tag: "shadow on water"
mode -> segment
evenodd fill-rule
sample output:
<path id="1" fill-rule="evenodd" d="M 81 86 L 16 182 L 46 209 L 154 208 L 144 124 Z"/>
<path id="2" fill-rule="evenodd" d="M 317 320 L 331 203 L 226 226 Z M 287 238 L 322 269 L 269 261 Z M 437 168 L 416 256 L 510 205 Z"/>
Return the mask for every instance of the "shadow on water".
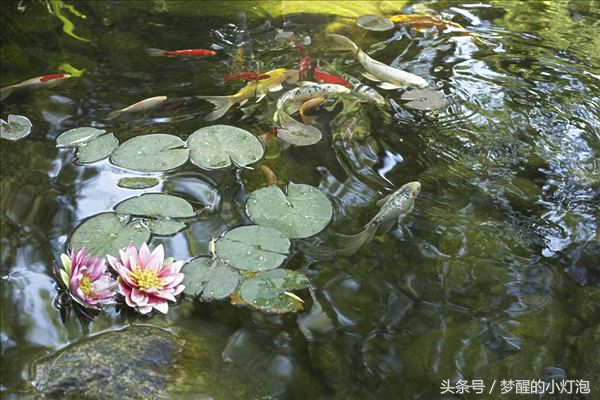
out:
<path id="1" fill-rule="evenodd" d="M 296 316 L 269 316 L 224 304 L 202 304 L 186 302 L 151 320 L 189 342 L 208 346 L 210 367 L 224 369 L 224 382 L 236 383 L 231 391 L 211 390 L 215 398 L 440 398 L 442 380 L 483 379 L 486 385 L 501 379 L 588 379 L 596 396 L 600 391 L 600 365 L 587 353 L 600 347 L 597 334 L 600 321 L 600 46 L 600 10 L 596 1 L 462 3 L 451 1 L 427 3 L 427 7 L 481 35 L 485 44 L 454 33 L 420 33 L 399 25 L 389 32 L 367 32 L 354 25 L 354 18 L 363 13 L 393 14 L 418 8 L 409 2 L 347 2 L 346 8 L 330 3 L 256 5 L 252 2 L 155 2 L 79 2 L 76 7 L 88 17 L 76 20 L 76 32 L 92 41 L 82 42 L 65 35 L 42 1 L 24 2 L 26 11 L 17 11 L 17 2 L 1 2 L 1 87 L 54 71 L 64 61 L 87 72 L 56 88 L 17 92 L 1 104 L 1 114 L 28 114 L 36 130 L 24 142 L 2 142 L 1 201 L 1 387 L 4 398 L 34 397 L 32 364 L 54 351 L 96 333 L 122 328 L 137 319 L 111 312 L 97 319 L 86 331 L 73 319 L 63 325 L 53 304 L 55 290 L 51 270 L 73 228 L 86 217 L 112 209 L 119 201 L 142 192 L 117 187 L 116 182 L 129 174 L 105 161 L 86 166 L 75 165 L 72 153 L 54 148 L 55 136 L 70 128 L 89 125 L 114 131 L 121 142 L 136 135 L 159 132 L 186 136 L 207 123 L 201 119 L 212 109 L 208 103 L 190 100 L 166 108 L 110 120 L 106 113 L 151 96 L 183 97 L 231 93 L 239 88 L 220 85 L 217 78 L 230 71 L 228 52 L 235 41 L 237 9 L 245 9 L 254 55 L 266 68 L 296 66 L 298 52 L 274 41 L 276 27 L 312 36 L 308 52 L 357 77 L 363 71 L 357 61 L 327 47 L 325 32 L 346 33 L 377 59 L 423 76 L 443 91 L 449 101 L 446 109 L 422 114 L 402 107 L 397 92 L 381 91 L 391 104 L 383 109 L 370 108 L 371 135 L 360 142 L 332 140 L 326 128 L 324 141 L 311 147 L 293 148 L 267 163 L 280 180 L 314 184 L 328 195 L 335 207 L 334 226 L 324 232 L 356 233 L 377 212 L 376 201 L 407 182 L 419 179 L 423 188 L 413 211 L 395 231 L 379 236 L 353 256 L 322 259 L 296 252 L 287 267 L 303 269 L 312 283 L 305 311 Z M 260 171 L 201 172 L 189 165 L 182 171 L 161 176 L 161 185 L 148 190 L 182 195 L 201 211 L 196 222 L 173 237 L 153 239 L 153 246 L 163 242 L 167 253 L 187 259 L 208 253 L 208 240 L 248 220 L 242 211 L 247 194 L 265 183 Z M 260 134 L 269 130 L 277 96 L 271 94 L 265 102 L 230 111 L 220 121 Z M 146 48 L 211 48 L 219 53 L 214 59 L 177 61 L 146 56 Z M 192 354 L 182 362 L 186 373 L 171 392 L 173 398 L 194 395 L 201 370 Z M 322 110 L 317 113 L 322 128 L 336 115 Z"/>

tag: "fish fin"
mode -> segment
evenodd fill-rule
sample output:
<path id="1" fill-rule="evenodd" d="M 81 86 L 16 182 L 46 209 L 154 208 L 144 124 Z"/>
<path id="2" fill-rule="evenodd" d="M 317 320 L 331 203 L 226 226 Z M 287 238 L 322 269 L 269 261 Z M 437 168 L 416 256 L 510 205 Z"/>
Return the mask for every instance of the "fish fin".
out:
<path id="1" fill-rule="evenodd" d="M 242 106 L 246 104 L 249 100 L 250 99 L 246 99 L 242 100 L 239 104 L 239 106 Z"/>
<path id="2" fill-rule="evenodd" d="M 355 235 L 348 235 L 336 233 L 331 237 L 336 245 L 336 253 L 339 255 L 350 255 L 355 253 L 362 246 L 372 240 L 377 230 L 378 224 L 368 224 L 368 226 L 361 232 Z"/>
<path id="3" fill-rule="evenodd" d="M 6 98 L 11 94 L 12 94 L 15 89 L 15 86 L 10 86 L 0 89 L 0 101 L 4 100 Z"/>
<path id="4" fill-rule="evenodd" d="M 393 194 L 390 194 L 377 201 L 376 204 L 378 207 L 382 207 L 385 203 L 386 202 L 389 200 L 392 195 Z"/>
<path id="5" fill-rule="evenodd" d="M 373 75 L 367 72 L 362 72 L 361 74 L 366 78 L 372 81 L 381 82 L 381 80 Z"/>
<path id="6" fill-rule="evenodd" d="M 351 51 L 355 54 L 357 54 L 359 50 L 355 43 L 348 38 L 342 35 L 334 34 L 330 34 L 329 37 L 334 40 L 335 46 L 333 46 L 333 50 L 347 50 Z"/>
<path id="7" fill-rule="evenodd" d="M 291 84 L 296 83 L 300 78 L 299 74 L 299 70 L 291 70 L 287 71 L 288 78 L 286 79 L 286 83 Z"/>
<path id="8" fill-rule="evenodd" d="M 111 119 L 118 117 L 122 112 L 122 110 L 117 110 L 109 113 L 107 115 L 108 118 Z"/>
<path id="9" fill-rule="evenodd" d="M 301 87 L 317 85 L 317 83 L 310 81 L 300 81 L 295 84 L 298 86 L 303 86 Z"/>
<path id="10" fill-rule="evenodd" d="M 235 103 L 235 99 L 231 96 L 194 96 L 197 98 L 205 100 L 211 103 L 215 106 L 214 110 L 205 117 L 205 121 L 213 121 L 218 119 L 224 115 Z"/>
<path id="11" fill-rule="evenodd" d="M 154 48 L 149 48 L 146 50 L 148 54 L 149 55 L 153 57 L 159 57 L 164 55 L 165 51 L 165 50 Z"/>
<path id="12" fill-rule="evenodd" d="M 267 94 L 268 93 L 264 93 L 258 96 L 256 101 L 254 102 L 256 103 L 260 102 L 263 98 L 264 99 Z"/>
<path id="13" fill-rule="evenodd" d="M 279 84 L 277 85 L 272 87 L 267 90 L 270 92 L 274 92 L 282 90 L 283 88 L 281 84 Z"/>
<path id="14" fill-rule="evenodd" d="M 390 231 L 395 224 L 397 220 L 395 218 L 391 218 L 391 219 L 385 221 L 381 223 L 381 224 L 377 230 L 380 234 L 386 233 Z"/>
<path id="15" fill-rule="evenodd" d="M 386 90 L 390 90 L 402 88 L 404 86 L 397 85 L 387 82 L 383 82 L 378 85 L 379 88 Z"/>
<path id="16" fill-rule="evenodd" d="M 305 125 L 314 125 L 317 121 L 318 118 L 315 116 L 308 116 L 304 115 L 301 119 Z"/>

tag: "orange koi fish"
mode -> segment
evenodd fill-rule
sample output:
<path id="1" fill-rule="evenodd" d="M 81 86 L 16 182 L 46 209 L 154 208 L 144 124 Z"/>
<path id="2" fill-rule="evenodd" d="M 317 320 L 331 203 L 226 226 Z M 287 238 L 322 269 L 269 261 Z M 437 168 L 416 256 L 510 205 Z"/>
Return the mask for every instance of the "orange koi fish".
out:
<path id="1" fill-rule="evenodd" d="M 321 83 L 337 84 L 348 87 L 348 88 L 352 88 L 353 85 L 349 82 L 338 76 L 324 72 L 320 68 L 320 64 L 318 60 L 317 65 L 313 70 L 313 75 L 316 80 Z"/>
<path id="2" fill-rule="evenodd" d="M 199 57 L 212 56 L 216 55 L 216 52 L 212 50 L 200 49 L 170 50 L 166 50 L 151 48 L 146 50 L 149 55 L 154 57 L 167 56 L 178 56 Z"/>

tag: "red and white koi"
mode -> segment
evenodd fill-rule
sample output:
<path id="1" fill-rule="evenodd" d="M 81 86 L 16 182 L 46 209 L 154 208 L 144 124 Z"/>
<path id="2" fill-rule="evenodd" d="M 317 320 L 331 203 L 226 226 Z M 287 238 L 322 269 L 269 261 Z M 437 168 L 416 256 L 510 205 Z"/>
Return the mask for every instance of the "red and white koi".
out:
<path id="1" fill-rule="evenodd" d="M 216 56 L 216 52 L 212 50 L 202 49 L 195 49 L 173 50 L 166 50 L 151 48 L 146 50 L 151 57 L 172 56 L 197 57 Z"/>
<path id="2" fill-rule="evenodd" d="M 17 84 L 13 85 L 0 89 L 0 100 L 3 100 L 15 91 L 28 88 L 43 87 L 51 87 L 67 79 L 72 77 L 72 75 L 63 73 L 45 75 L 26 80 Z"/>
<path id="3" fill-rule="evenodd" d="M 301 78 L 305 76 L 307 72 L 310 67 L 312 60 L 310 56 L 304 56 L 299 62 L 298 64 L 299 76 Z"/>

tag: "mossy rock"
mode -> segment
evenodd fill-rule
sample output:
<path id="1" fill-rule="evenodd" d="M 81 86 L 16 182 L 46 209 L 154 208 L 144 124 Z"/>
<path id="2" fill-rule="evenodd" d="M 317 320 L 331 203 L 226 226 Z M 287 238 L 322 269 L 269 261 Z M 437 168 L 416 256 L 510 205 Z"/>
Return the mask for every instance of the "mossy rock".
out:
<path id="1" fill-rule="evenodd" d="M 97 335 L 66 347 L 37 362 L 34 368 L 34 386 L 41 392 L 50 397 L 64 398 L 105 399 L 156 399 L 165 387 L 176 379 L 179 355 L 183 349 L 184 342 L 164 330 L 149 326 L 132 326 L 125 329 Z"/>

